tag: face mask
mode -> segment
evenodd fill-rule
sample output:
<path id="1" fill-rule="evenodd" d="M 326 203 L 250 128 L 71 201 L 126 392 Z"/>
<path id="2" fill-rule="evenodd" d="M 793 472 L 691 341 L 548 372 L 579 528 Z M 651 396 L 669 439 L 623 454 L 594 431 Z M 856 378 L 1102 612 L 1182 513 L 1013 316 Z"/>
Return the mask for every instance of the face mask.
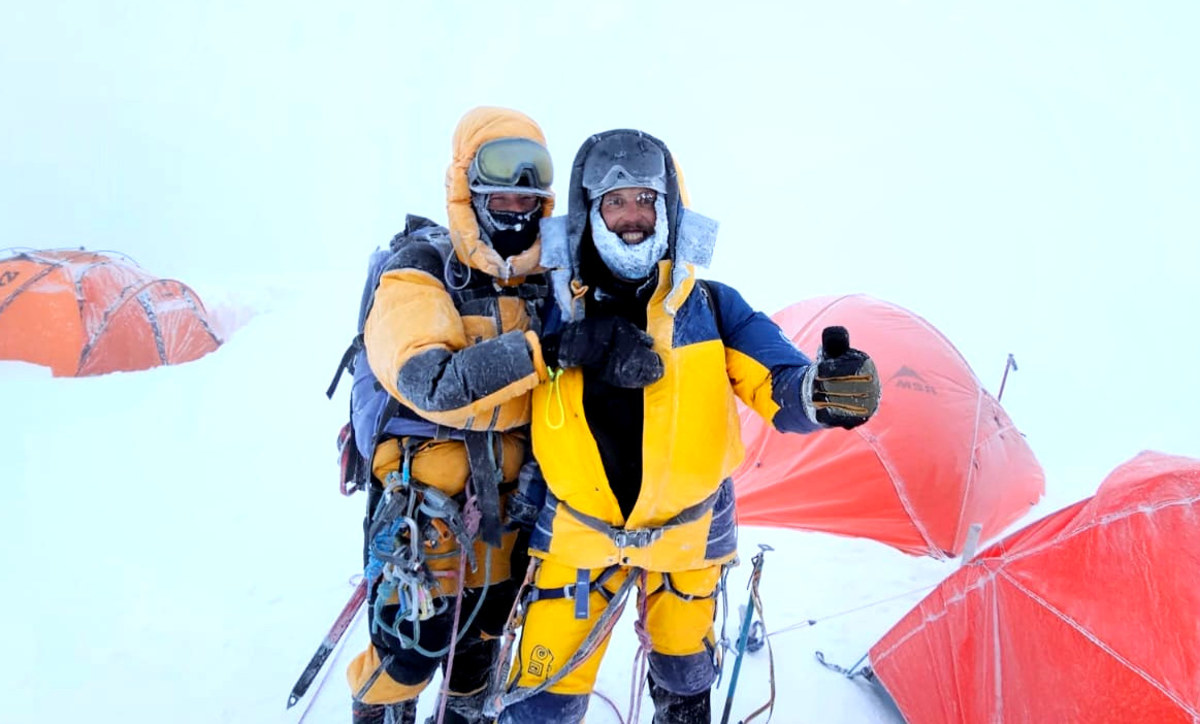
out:
<path id="1" fill-rule="evenodd" d="M 627 244 L 607 228 L 600 211 L 600 199 L 592 200 L 590 215 L 593 244 L 605 264 L 614 275 L 627 281 L 634 281 L 646 278 L 666 253 L 668 248 L 668 229 L 665 196 L 660 193 L 655 202 L 656 215 L 654 233 L 637 244 Z"/>
<path id="2" fill-rule="evenodd" d="M 540 204 L 529 212 L 512 212 L 492 211 L 487 208 L 487 194 L 472 194 L 472 202 L 480 228 L 482 239 L 487 243 L 504 259 L 514 256 L 528 249 L 537 240 L 539 224 L 542 208 Z"/>

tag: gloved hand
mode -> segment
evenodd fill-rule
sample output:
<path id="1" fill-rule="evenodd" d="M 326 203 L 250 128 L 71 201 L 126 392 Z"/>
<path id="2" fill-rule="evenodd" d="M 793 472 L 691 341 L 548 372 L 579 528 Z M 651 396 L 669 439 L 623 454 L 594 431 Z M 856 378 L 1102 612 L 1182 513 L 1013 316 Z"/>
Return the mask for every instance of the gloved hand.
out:
<path id="1" fill-rule="evenodd" d="M 518 488 L 507 499 L 505 511 L 508 529 L 517 529 L 532 530 L 546 499 L 547 485 L 537 462 L 531 459 L 523 465 L 518 475 Z"/>
<path id="2" fill-rule="evenodd" d="M 843 326 L 825 327 L 822 333 L 822 346 L 816 361 L 805 375 L 801 393 L 806 413 L 811 420 L 827 427 L 839 427 L 851 429 L 867 422 L 876 411 L 881 393 L 880 383 L 874 362 L 865 353 L 849 347 L 849 334 Z"/>
<path id="3" fill-rule="evenodd" d="M 635 389 L 645 387 L 661 378 L 664 370 L 662 360 L 653 349 L 653 338 L 630 322 L 620 317 L 601 316 L 586 318 L 579 322 L 568 324 L 563 331 L 557 345 L 557 363 L 562 368 L 581 367 L 598 370 L 602 380 L 613 386 Z"/>

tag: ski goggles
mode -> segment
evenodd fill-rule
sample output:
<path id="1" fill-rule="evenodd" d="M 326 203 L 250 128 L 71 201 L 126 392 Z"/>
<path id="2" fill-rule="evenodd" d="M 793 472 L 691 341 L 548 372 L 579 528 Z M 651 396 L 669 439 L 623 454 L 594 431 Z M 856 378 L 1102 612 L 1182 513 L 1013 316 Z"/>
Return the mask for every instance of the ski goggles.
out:
<path id="1" fill-rule="evenodd" d="M 526 193 L 547 197 L 552 195 L 549 188 L 553 181 L 553 168 L 549 153 L 545 147 L 533 140 L 513 137 L 497 139 L 481 144 L 470 166 L 471 190 L 482 193 Z"/>
<path id="2" fill-rule="evenodd" d="M 583 166 L 582 184 L 593 200 L 613 190 L 624 188 L 647 188 L 666 194 L 666 172 L 665 157 L 658 145 L 638 134 L 630 133 L 608 135 L 596 143 L 589 152 Z"/>

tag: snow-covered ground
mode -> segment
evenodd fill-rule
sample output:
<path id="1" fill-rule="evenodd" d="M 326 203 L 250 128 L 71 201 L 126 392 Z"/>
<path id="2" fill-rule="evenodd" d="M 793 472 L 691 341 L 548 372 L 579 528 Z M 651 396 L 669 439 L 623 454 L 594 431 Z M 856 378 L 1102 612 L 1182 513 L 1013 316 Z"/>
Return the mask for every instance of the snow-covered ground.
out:
<path id="1" fill-rule="evenodd" d="M 285 713 L 287 693 L 351 592 L 360 554 L 362 497 L 343 498 L 337 491 L 335 435 L 345 417 L 347 384 L 331 402 L 322 395 L 354 323 L 359 279 L 262 280 L 253 292 L 208 291 L 209 304 L 225 325 L 242 325 L 219 352 L 182 366 L 80 379 L 51 378 L 42 368 L 15 362 L 0 363 L 0 383 L 6 412 L 0 450 L 6 469 L 0 495 L 0 542 L 4 543 L 2 617 L 10 626 L 1 671 L 0 722 L 21 722 L 213 722 L 297 721 L 340 723 L 348 718 L 349 692 L 342 676 L 346 656 L 334 660 L 321 694 Z M 762 542 L 775 548 L 766 558 L 762 589 L 769 632 L 813 619 L 818 623 L 773 636 L 777 687 L 776 722 L 894 722 L 870 691 L 818 666 L 813 655 L 818 649 L 841 665 L 851 665 L 934 584 L 951 571 L 956 563 L 912 558 L 873 542 L 762 528 L 742 529 L 742 566 L 730 577 L 729 596 L 732 609 L 745 602 L 747 564 Z M 598 689 L 626 712 L 636 643 L 630 621 L 622 621 L 603 665 Z M 765 651 L 746 656 L 741 672 L 733 714 L 747 713 L 767 699 L 768 677 Z M 609 705 L 595 698 L 588 722 L 619 722 Z M 348 635 L 346 655 L 364 645 L 366 627 L 361 624 Z M 1099 481 L 1084 481 L 1072 481 L 1075 498 L 1091 493 Z M 713 705 L 719 713 L 730 669 Z M 652 708 L 646 699 L 640 721 L 649 722 Z M 736 636 L 736 615 L 729 618 L 728 635 Z M 432 708 L 433 696 L 424 697 L 421 711 Z"/>
<path id="2" fill-rule="evenodd" d="M 1144 448 L 1200 457 L 1200 377 L 1189 371 L 1200 350 L 1194 327 L 1200 254 L 1200 102 L 1197 3 L 829 3 L 810 0 L 670 3 L 359 2 L 349 6 L 299 0 L 238 3 L 45 0 L 0 15 L 0 246 L 111 248 L 132 255 L 151 272 L 190 283 L 233 336 L 216 354 L 180 367 L 84 379 L 52 379 L 42 368 L 0 361 L 0 619 L 7 623 L 0 653 L 0 722 L 293 722 L 303 706 L 284 712 L 287 693 L 348 596 L 359 559 L 361 500 L 336 493 L 334 438 L 346 415 L 346 387 L 332 403 L 322 396 L 355 323 L 364 260 L 414 212 L 444 221 L 444 178 L 453 126 L 465 110 L 484 103 L 519 108 L 543 124 L 556 164 L 561 213 L 570 160 L 586 135 L 614 127 L 637 127 L 664 139 L 686 172 L 693 208 L 722 222 L 711 276 L 738 288 L 752 305 L 769 313 L 801 298 L 861 292 L 904 306 L 945 332 L 994 394 L 1009 352 L 1021 364 L 1005 388 L 1004 406 L 1047 470 L 1047 496 L 1026 520 L 1091 494 L 1106 473 Z M 851 665 L 920 595 L 955 563 L 909 558 L 872 542 L 776 530 L 743 529 L 743 560 L 770 543 L 763 581 L 768 630 L 819 620 L 776 637 L 777 722 L 884 722 L 888 715 L 865 689 L 817 666 L 813 651 Z M 635 643 L 625 621 L 601 671 L 600 690 L 625 709 Z M 746 713 L 766 697 L 766 660 L 761 652 L 745 661 L 734 712 Z M 345 722 L 348 692 L 336 669 L 305 721 Z M 745 564 L 730 579 L 734 610 L 744 596 Z M 619 721 L 597 701 L 588 722 Z"/>

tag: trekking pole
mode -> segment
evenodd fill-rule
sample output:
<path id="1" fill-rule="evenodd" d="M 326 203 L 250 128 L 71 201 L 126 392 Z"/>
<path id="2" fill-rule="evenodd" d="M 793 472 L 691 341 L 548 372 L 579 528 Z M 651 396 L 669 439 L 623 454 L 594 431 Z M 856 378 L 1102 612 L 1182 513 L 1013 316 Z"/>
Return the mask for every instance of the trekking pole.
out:
<path id="1" fill-rule="evenodd" d="M 1019 370 L 1013 354 L 1009 353 L 1007 357 L 1005 368 L 997 397 L 998 403 L 1002 398 L 1008 374 L 1010 369 L 1014 371 Z"/>
<path id="2" fill-rule="evenodd" d="M 367 593 L 367 582 L 365 576 L 357 586 L 345 606 L 297 681 L 288 698 L 287 708 L 294 706 L 305 694 L 325 662 L 353 620 L 355 615 L 366 599 Z"/>
<path id="3" fill-rule="evenodd" d="M 728 724 L 741 665 L 746 648 L 747 640 L 751 627 L 754 610 L 754 597 L 761 574 L 765 552 L 774 550 L 771 546 L 764 544 L 759 544 L 760 552 L 752 558 L 752 568 L 748 585 L 750 593 L 741 625 L 737 647 L 737 652 L 720 724 Z"/>

